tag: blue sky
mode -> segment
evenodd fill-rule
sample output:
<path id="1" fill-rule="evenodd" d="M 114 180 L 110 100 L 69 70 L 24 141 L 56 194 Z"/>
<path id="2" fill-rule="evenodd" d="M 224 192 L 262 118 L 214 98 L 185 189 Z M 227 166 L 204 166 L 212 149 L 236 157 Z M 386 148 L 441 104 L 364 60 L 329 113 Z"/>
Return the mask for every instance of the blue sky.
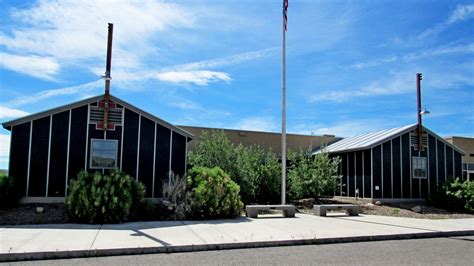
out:
<path id="1" fill-rule="evenodd" d="M 125 1 L 12 1 L 0 0 L 0 122 L 103 93 L 104 85 L 99 76 L 104 72 L 108 21 L 114 23 L 114 43 L 112 65 L 112 94 L 175 124 L 271 131 L 279 131 L 281 127 L 281 1 Z M 423 104 L 432 113 L 424 118 L 424 124 L 442 136 L 455 135 L 474 136 L 474 3 L 469 1 L 304 1 L 289 0 L 287 50 L 287 126 L 289 132 L 307 134 L 335 134 L 339 136 L 350 136 L 375 130 L 416 123 L 415 73 L 423 72 L 422 84 Z M 8 161 L 9 131 L 0 129 L 0 168 L 5 168 Z"/>

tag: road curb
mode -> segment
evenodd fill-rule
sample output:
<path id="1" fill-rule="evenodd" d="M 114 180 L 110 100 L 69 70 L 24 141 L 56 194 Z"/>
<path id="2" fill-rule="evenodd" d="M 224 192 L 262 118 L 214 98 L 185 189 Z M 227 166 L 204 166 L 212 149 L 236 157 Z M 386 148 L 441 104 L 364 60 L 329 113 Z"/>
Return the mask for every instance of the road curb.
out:
<path id="1" fill-rule="evenodd" d="M 130 255 L 183 252 L 204 251 L 234 249 L 272 247 L 298 245 L 314 245 L 357 242 L 412 239 L 444 237 L 467 236 L 474 236 L 474 230 L 465 230 L 461 231 L 454 231 L 448 232 L 442 231 L 388 235 L 361 236 L 349 237 L 323 238 L 287 240 L 275 241 L 247 242 L 232 243 L 212 244 L 173 246 L 125 248 L 90 250 L 56 251 L 40 252 L 10 253 L 6 253 L 0 254 L 0 262 L 6 262 L 30 260 L 60 259 L 79 258 L 109 256 Z"/>

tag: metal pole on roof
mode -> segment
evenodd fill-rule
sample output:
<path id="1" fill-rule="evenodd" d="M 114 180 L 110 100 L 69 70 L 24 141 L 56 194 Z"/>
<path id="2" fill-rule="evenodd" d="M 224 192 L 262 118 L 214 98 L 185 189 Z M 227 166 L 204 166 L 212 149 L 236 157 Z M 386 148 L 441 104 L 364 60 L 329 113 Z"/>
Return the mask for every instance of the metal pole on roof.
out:
<path id="1" fill-rule="evenodd" d="M 421 151 L 423 150 L 422 139 L 422 132 L 423 134 L 422 125 L 422 119 L 421 90 L 421 85 L 422 75 L 421 73 L 417 73 L 416 75 L 417 83 L 417 106 L 418 126 L 418 150 Z"/>
<path id="2" fill-rule="evenodd" d="M 112 45 L 113 33 L 113 25 L 112 23 L 108 23 L 108 36 L 107 49 L 106 66 L 106 70 L 105 75 L 101 77 L 106 80 L 105 81 L 105 85 L 104 106 L 104 114 L 103 129 L 104 131 L 108 129 L 109 107 L 110 92 L 111 70 Z"/>

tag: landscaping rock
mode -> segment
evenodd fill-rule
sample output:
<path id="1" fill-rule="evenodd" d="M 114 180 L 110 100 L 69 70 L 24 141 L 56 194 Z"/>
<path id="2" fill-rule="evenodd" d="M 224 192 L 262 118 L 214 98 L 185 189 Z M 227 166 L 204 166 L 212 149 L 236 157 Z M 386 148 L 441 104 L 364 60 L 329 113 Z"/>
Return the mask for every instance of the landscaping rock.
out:
<path id="1" fill-rule="evenodd" d="M 380 206 L 383 204 L 379 201 L 377 201 L 376 200 L 375 205 Z"/>
<path id="2" fill-rule="evenodd" d="M 36 209 L 36 213 L 43 213 L 44 212 L 44 208 L 42 207 L 37 207 Z"/>
<path id="3" fill-rule="evenodd" d="M 296 205 L 298 206 L 302 206 L 306 208 L 311 208 L 316 204 L 316 200 L 313 198 L 305 198 L 307 199 L 302 199 L 298 200 Z"/>
<path id="4" fill-rule="evenodd" d="M 414 207 L 411 209 L 412 211 L 418 213 L 422 213 L 422 207 L 418 205 Z"/>

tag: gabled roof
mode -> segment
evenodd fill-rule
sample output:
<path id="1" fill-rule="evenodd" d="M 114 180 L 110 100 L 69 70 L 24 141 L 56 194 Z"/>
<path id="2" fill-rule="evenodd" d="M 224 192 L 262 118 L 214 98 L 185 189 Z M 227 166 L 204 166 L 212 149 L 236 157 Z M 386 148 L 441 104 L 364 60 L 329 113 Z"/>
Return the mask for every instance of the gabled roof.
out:
<path id="1" fill-rule="evenodd" d="M 13 126 L 37 119 L 78 107 L 95 102 L 102 100 L 104 97 L 104 95 L 100 95 L 85 99 L 72 103 L 51 109 L 23 117 L 13 120 L 2 123 L 2 125 L 5 129 L 10 130 L 12 126 Z M 128 103 L 114 96 L 110 95 L 110 100 L 119 104 L 133 111 L 138 113 L 147 118 L 163 126 L 190 138 L 194 138 L 194 135 L 151 114 Z"/>
<path id="2" fill-rule="evenodd" d="M 353 137 L 346 138 L 336 142 L 326 147 L 325 151 L 329 153 L 334 153 L 356 151 L 369 149 L 387 141 L 394 138 L 416 129 L 417 128 L 417 124 L 410 125 L 394 128 L 372 132 L 365 134 L 358 135 Z M 430 130 L 425 127 L 422 128 L 426 131 L 442 142 L 451 147 L 462 154 L 464 154 L 464 151 L 454 145 L 451 144 Z M 320 150 L 314 152 L 314 154 L 321 152 Z"/>

